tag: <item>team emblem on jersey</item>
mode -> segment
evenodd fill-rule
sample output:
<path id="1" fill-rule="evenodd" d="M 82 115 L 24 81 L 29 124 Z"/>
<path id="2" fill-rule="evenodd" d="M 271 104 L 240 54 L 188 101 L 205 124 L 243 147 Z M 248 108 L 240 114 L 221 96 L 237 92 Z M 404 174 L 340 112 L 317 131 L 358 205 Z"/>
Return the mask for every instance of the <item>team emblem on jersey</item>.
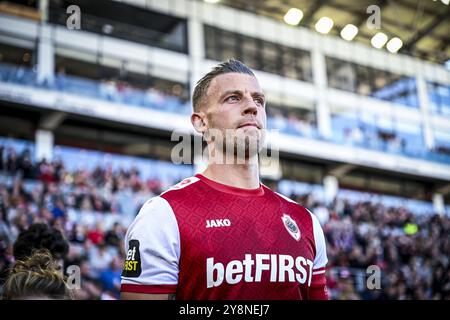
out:
<path id="1" fill-rule="evenodd" d="M 287 214 L 283 214 L 282 219 L 284 225 L 286 229 L 289 233 L 295 240 L 299 241 L 301 236 L 300 230 L 297 225 L 295 221 L 288 215 Z"/>
<path id="2" fill-rule="evenodd" d="M 123 271 L 121 276 L 128 277 L 139 277 L 141 273 L 141 260 L 140 256 L 139 245 L 140 245 L 138 240 L 130 240 L 126 258 Z"/>

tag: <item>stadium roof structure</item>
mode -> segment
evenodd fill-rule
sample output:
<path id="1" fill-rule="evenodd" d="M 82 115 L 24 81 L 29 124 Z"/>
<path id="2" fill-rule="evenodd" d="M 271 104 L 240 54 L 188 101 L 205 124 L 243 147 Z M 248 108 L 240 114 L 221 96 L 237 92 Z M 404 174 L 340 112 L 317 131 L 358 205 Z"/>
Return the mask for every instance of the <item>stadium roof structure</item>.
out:
<path id="1" fill-rule="evenodd" d="M 450 58 L 450 0 L 344 0 L 218 0 L 217 5 L 223 5 L 269 17 L 281 21 L 290 8 L 299 8 L 303 13 L 303 17 L 297 27 L 306 27 L 314 30 L 316 22 L 322 17 L 328 17 L 332 19 L 334 24 L 329 34 L 339 35 L 344 26 L 351 24 L 357 27 L 359 32 L 353 40 L 370 45 L 372 37 L 379 32 L 386 34 L 389 40 L 395 37 L 401 38 L 403 45 L 398 52 L 441 64 L 445 64 Z M 380 29 L 373 28 L 372 20 L 367 24 L 368 19 L 374 11 L 366 12 L 371 5 L 376 5 L 380 10 Z M 386 50 L 385 46 L 382 50 Z"/>

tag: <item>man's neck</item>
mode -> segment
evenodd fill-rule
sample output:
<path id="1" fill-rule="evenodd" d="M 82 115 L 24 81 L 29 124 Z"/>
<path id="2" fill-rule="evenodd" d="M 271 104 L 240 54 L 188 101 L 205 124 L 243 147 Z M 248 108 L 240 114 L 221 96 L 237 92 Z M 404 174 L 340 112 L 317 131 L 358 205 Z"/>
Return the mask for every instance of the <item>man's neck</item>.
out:
<path id="1" fill-rule="evenodd" d="M 209 179 L 217 182 L 223 184 L 228 185 L 239 188 L 251 189 L 255 189 L 260 186 L 259 173 L 259 166 L 256 160 L 256 163 L 248 164 L 209 164 L 205 171 L 201 174 Z"/>

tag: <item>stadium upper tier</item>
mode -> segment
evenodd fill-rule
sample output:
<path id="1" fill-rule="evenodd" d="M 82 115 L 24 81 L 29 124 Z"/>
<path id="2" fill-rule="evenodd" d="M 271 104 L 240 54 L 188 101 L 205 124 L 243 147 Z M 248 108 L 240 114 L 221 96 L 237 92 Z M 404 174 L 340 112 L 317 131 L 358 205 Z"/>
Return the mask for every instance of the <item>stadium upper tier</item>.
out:
<path id="1" fill-rule="evenodd" d="M 428 150 L 423 141 L 421 131 L 400 130 L 392 131 L 376 125 L 371 120 L 358 119 L 353 113 L 332 115 L 332 135 L 327 139 L 322 138 L 318 131 L 317 124 L 306 116 L 296 113 L 285 107 L 277 108 L 276 112 L 271 110 L 270 101 L 268 107 L 268 129 L 276 129 L 283 133 L 290 135 L 334 142 L 340 144 L 360 147 L 384 152 L 446 163 L 450 163 L 450 140 L 444 141 L 434 150 Z M 145 108 L 176 114 L 184 114 L 188 115 L 191 111 L 190 101 L 185 101 L 177 97 L 165 94 L 156 88 L 149 88 L 145 91 L 126 84 L 112 81 L 96 81 L 89 79 L 66 75 L 58 74 L 52 82 L 39 82 L 36 73 L 29 68 L 7 64 L 0 64 L 0 81 L 7 83 L 13 83 L 55 92 L 62 92 L 105 101 L 115 104 L 119 104 Z M 403 85 L 396 83 L 392 85 L 396 87 Z M 439 96 L 433 92 L 434 97 Z"/>

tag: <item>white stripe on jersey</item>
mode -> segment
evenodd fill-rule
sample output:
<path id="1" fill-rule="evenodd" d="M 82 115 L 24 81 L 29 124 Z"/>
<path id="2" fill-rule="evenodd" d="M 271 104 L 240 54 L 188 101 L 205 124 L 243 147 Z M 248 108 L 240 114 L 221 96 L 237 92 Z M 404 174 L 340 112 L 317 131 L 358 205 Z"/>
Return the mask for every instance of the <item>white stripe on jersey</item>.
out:
<path id="1" fill-rule="evenodd" d="M 314 275 L 321 274 L 326 272 L 326 270 L 322 270 L 320 271 L 316 271 L 312 273 Z"/>

